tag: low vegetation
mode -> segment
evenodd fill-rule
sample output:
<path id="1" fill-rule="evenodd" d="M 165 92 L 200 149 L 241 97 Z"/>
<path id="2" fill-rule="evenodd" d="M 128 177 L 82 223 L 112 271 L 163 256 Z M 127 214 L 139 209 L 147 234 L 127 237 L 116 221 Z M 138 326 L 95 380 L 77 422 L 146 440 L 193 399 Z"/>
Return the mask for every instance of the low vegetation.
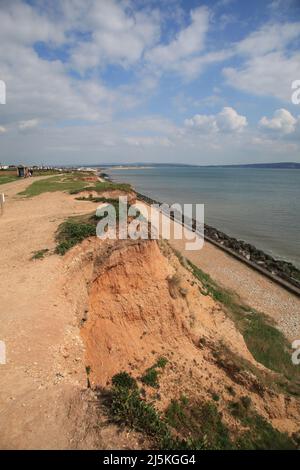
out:
<path id="1" fill-rule="evenodd" d="M 105 210 L 101 214 L 97 212 L 79 216 L 71 217 L 69 218 L 58 227 L 56 234 L 56 240 L 58 243 L 55 251 L 58 254 L 63 255 L 70 249 L 84 240 L 89 237 L 96 236 L 96 229 L 98 222 L 104 217 L 108 217 Z M 110 204 L 115 207 L 116 221 L 118 223 L 120 215 L 120 211 L 122 211 L 122 207 L 117 200 L 111 200 Z M 140 214 L 137 210 L 137 218 Z"/>
<path id="2" fill-rule="evenodd" d="M 185 396 L 171 400 L 164 412 L 159 412 L 155 406 L 155 402 L 149 402 L 144 397 L 136 379 L 126 372 L 122 372 L 112 377 L 112 386 L 107 396 L 106 406 L 111 419 L 119 425 L 125 425 L 148 436 L 152 441 L 155 448 L 168 450 L 172 449 L 183 450 L 203 450 L 208 449 L 217 450 L 240 449 L 296 449 L 296 445 L 289 436 L 276 430 L 261 416 L 254 411 L 249 397 L 242 397 L 237 401 L 229 401 L 228 410 L 240 425 L 242 432 L 233 434 L 225 424 L 218 409 L 218 405 L 212 401 L 204 401 L 190 400 Z"/>
<path id="3" fill-rule="evenodd" d="M 227 313 L 234 322 L 244 338 L 248 348 L 255 359 L 269 369 L 282 375 L 283 380 L 278 383 L 285 388 L 291 394 L 300 394 L 300 373 L 299 368 L 295 367 L 291 361 L 292 349 L 285 337 L 265 315 L 241 303 L 234 294 L 220 287 L 210 276 L 188 261 L 188 263 L 195 277 L 201 281 L 203 294 L 209 295 L 215 300 L 221 303 L 225 308 Z"/>
<path id="4" fill-rule="evenodd" d="M 0 185 L 3 184 L 9 183 L 16 180 L 17 178 L 16 173 L 14 172 L 4 171 L 0 171 Z"/>
<path id="5" fill-rule="evenodd" d="M 141 382 L 144 384 L 154 388 L 159 388 L 159 377 L 160 371 L 156 369 L 163 369 L 166 365 L 168 361 L 165 357 L 159 357 L 156 363 L 151 367 L 147 369 L 145 373 L 141 378 Z"/>
<path id="6" fill-rule="evenodd" d="M 72 174 L 68 174 L 64 175 L 54 176 L 36 181 L 35 181 L 23 191 L 18 194 L 26 197 L 30 197 L 37 196 L 41 194 L 46 192 L 65 191 L 69 192 L 77 188 L 86 186 L 86 182 L 79 177 Z"/>
<path id="7" fill-rule="evenodd" d="M 230 402 L 228 406 L 232 415 L 239 421 L 241 425 L 247 429 L 236 441 L 236 447 L 241 449 L 260 450 L 258 449 L 273 450 L 291 450 L 296 449 L 296 446 L 292 439 L 286 434 L 278 431 L 271 426 L 262 416 L 258 415 L 251 405 L 251 401 L 249 397 L 243 396 L 239 400 Z"/>
<path id="8" fill-rule="evenodd" d="M 85 180 L 93 175 L 87 172 L 71 172 L 35 181 L 32 184 L 19 194 L 26 197 L 31 197 L 39 195 L 46 192 L 64 191 L 73 194 L 78 194 L 83 191 L 90 190 L 99 192 L 99 193 L 110 190 L 115 190 L 130 191 L 131 189 L 130 185 L 96 181 L 98 182 L 89 182 Z"/>
<path id="9" fill-rule="evenodd" d="M 33 253 L 32 259 L 34 260 L 43 259 L 45 256 L 49 251 L 49 249 L 45 248 L 47 249 L 44 249 L 38 250 Z"/>
<path id="10" fill-rule="evenodd" d="M 72 217 L 68 219 L 59 226 L 56 235 L 56 240 L 58 244 L 56 248 L 56 253 L 62 255 L 63 255 L 70 249 L 85 239 L 91 236 L 96 236 L 96 226 L 99 219 L 93 214 L 88 214 L 90 215 Z"/>

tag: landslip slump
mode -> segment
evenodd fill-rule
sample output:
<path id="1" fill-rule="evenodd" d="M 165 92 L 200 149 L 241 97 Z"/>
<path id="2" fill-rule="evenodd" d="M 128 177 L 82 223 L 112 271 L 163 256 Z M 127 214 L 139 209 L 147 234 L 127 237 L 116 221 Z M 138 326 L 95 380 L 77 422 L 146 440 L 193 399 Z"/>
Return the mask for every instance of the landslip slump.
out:
<path id="1" fill-rule="evenodd" d="M 90 367 L 89 377 L 92 387 L 105 387 L 111 383 L 112 376 L 121 371 L 131 372 L 134 377 L 139 377 L 161 356 L 167 357 L 169 362 L 160 379 L 158 408 L 164 409 L 172 399 L 184 395 L 204 401 L 211 400 L 213 395 L 222 397 L 219 406 L 229 427 L 234 430 L 238 425 L 228 411 L 228 402 L 233 399 L 230 390 L 234 389 L 236 397 L 249 396 L 256 410 L 281 430 L 295 431 L 299 422 L 299 408 L 294 399 L 287 399 L 281 394 L 275 393 L 259 383 L 259 379 L 248 370 L 229 367 L 233 360 L 214 356 L 220 344 L 225 344 L 226 348 L 264 372 L 265 368 L 254 360 L 247 348 L 241 335 L 219 305 L 209 296 L 201 293 L 201 285 L 188 270 L 183 267 L 173 253 L 162 253 L 156 241 L 137 241 L 129 240 L 100 242 L 96 239 L 89 239 L 72 249 L 65 257 L 68 275 L 67 291 L 81 325 L 81 334 L 85 347 L 85 365 Z"/>
<path id="2" fill-rule="evenodd" d="M 86 346 L 86 359 L 91 368 L 91 377 L 96 384 L 104 386 L 110 380 L 113 375 L 121 370 L 128 370 L 129 363 L 141 363 L 145 366 L 150 365 L 149 361 L 153 360 L 152 351 L 162 353 L 164 345 L 171 346 L 183 339 L 184 324 L 178 313 L 176 306 L 176 300 L 171 297 L 169 289 L 169 280 L 175 272 L 168 261 L 161 253 L 155 240 L 147 242 L 140 242 L 130 245 L 125 244 L 113 252 L 101 267 L 101 271 L 91 286 L 89 298 L 90 302 L 88 320 L 82 329 L 82 333 Z"/>
<path id="3" fill-rule="evenodd" d="M 134 374 L 143 373 L 153 362 L 158 355 L 168 355 L 176 361 L 185 361 L 188 375 L 192 366 L 200 381 L 201 367 L 207 370 L 207 358 L 204 351 L 198 347 L 200 338 L 215 344 L 223 340 L 231 350 L 240 355 L 260 368 L 249 352 L 241 335 L 219 305 L 209 296 L 201 294 L 201 286 L 191 273 L 180 264 L 176 256 L 169 250 L 167 256 L 162 253 L 156 241 L 127 241 L 104 243 L 100 251 L 95 251 L 93 274 L 89 274 L 87 318 L 81 330 L 86 348 L 86 364 L 90 366 L 92 384 L 106 386 L 113 375 L 122 370 L 135 369 Z M 216 376 L 220 375 L 216 369 Z"/>

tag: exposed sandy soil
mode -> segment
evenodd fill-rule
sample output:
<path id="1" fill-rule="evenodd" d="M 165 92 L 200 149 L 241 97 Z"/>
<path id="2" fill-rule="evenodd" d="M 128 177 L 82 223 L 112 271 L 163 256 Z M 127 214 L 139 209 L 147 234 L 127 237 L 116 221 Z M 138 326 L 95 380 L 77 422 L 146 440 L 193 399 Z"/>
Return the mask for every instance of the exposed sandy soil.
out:
<path id="1" fill-rule="evenodd" d="M 95 210 L 95 204 L 79 200 L 61 192 L 44 194 L 37 197 L 23 199 L 15 195 L 33 181 L 23 180 L 1 186 L 0 191 L 5 192 L 7 199 L 4 215 L 0 219 L 0 266 L 1 280 L 0 339 L 5 341 L 7 349 L 7 365 L 0 365 L 0 449 L 40 448 L 135 448 L 148 447 L 139 434 L 120 430 L 110 424 L 97 406 L 93 392 L 86 387 L 86 365 L 91 366 L 91 384 L 105 386 L 115 372 L 125 369 L 138 376 L 162 354 L 171 359 L 161 379 L 161 407 L 165 406 L 166 400 L 183 393 L 189 394 L 196 390 L 200 397 L 206 398 L 217 392 L 221 398 L 220 407 L 228 399 L 226 386 L 233 385 L 238 395 L 246 394 L 251 396 L 253 405 L 279 429 L 292 432 L 299 428 L 300 404 L 294 399 L 266 390 L 258 391 L 256 378 L 248 373 L 242 373 L 233 379 L 212 359 L 212 345 L 222 339 L 233 352 L 238 353 L 264 371 L 263 366 L 255 363 L 242 338 L 220 307 L 211 298 L 200 294 L 198 284 L 165 247 L 163 255 L 155 241 L 111 241 L 101 242 L 94 237 L 75 247 L 63 258 L 53 254 L 47 256 L 42 260 L 30 260 L 34 251 L 46 248 L 53 250 L 55 243 L 54 237 L 58 226 L 66 217 Z M 224 418 L 233 430 L 237 425 L 224 409 Z M 199 348 L 199 337 L 206 337 L 206 347 Z"/>
<path id="2" fill-rule="evenodd" d="M 128 203 L 132 203 L 136 201 L 136 197 L 135 193 L 131 192 L 122 191 L 116 190 L 103 191 L 99 193 L 97 191 L 93 190 L 84 190 L 74 196 L 75 199 L 79 197 L 86 197 L 84 198 L 93 197 L 102 197 L 108 199 L 116 199 L 121 196 L 123 197 L 126 196 L 128 200 Z"/>

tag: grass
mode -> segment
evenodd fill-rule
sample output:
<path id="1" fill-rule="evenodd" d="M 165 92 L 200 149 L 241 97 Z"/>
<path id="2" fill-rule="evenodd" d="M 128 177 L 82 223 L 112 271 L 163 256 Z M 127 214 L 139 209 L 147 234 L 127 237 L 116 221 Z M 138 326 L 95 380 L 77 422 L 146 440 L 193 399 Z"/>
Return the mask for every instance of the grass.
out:
<path id="1" fill-rule="evenodd" d="M 233 417 L 239 422 L 243 430 L 238 436 L 233 437 L 222 419 L 222 415 L 219 411 L 216 403 L 209 401 L 192 401 L 183 396 L 178 400 L 172 400 L 164 412 L 158 412 L 153 401 L 149 402 L 143 398 L 137 382 L 131 375 L 125 372 L 121 372 L 112 378 L 112 387 L 108 394 L 109 398 L 107 402 L 108 412 L 114 422 L 120 425 L 125 425 L 150 437 L 155 447 L 159 449 L 172 450 L 197 450 L 262 449 L 275 450 L 296 449 L 296 445 L 289 436 L 276 430 L 261 416 L 252 409 L 251 400 L 247 397 L 243 397 L 238 401 L 229 402 L 228 408 Z"/>
<path id="2" fill-rule="evenodd" d="M 89 196 L 91 197 L 77 197 L 76 200 L 83 201 L 99 203 L 103 203 L 115 205 L 118 200 L 113 198 L 97 197 Z"/>
<path id="3" fill-rule="evenodd" d="M 267 422 L 264 418 L 256 413 L 251 406 L 251 400 L 247 397 L 243 396 L 237 401 L 233 401 L 229 403 L 229 408 L 232 414 L 242 426 L 248 429 L 237 439 L 235 444 L 237 449 L 262 450 L 296 450 L 296 446 L 292 439 L 285 433 L 282 433 L 273 428 L 271 424 Z"/>
<path id="4" fill-rule="evenodd" d="M 290 394 L 300 394 L 300 371 L 291 361 L 292 350 L 291 346 L 283 334 L 274 325 L 271 320 L 262 313 L 244 305 L 238 300 L 234 294 L 220 287 L 210 276 L 188 261 L 188 263 L 195 277 L 201 281 L 203 287 L 202 293 L 209 295 L 215 300 L 223 305 L 228 315 L 235 323 L 238 329 L 244 337 L 247 347 L 255 359 L 269 369 L 282 375 L 289 382 L 283 381 L 282 384 Z"/>
<path id="5" fill-rule="evenodd" d="M 75 177 L 73 178 L 69 176 L 60 175 L 58 176 L 53 176 L 39 181 L 35 181 L 23 191 L 18 194 L 27 197 L 34 197 L 46 192 L 65 191 L 69 192 L 76 189 L 86 186 L 86 182 L 80 179 Z"/>
<path id="6" fill-rule="evenodd" d="M 18 177 L 17 176 L 9 175 L 2 175 L 0 172 L 0 185 L 3 184 L 9 183 L 18 179 Z"/>
<path id="7" fill-rule="evenodd" d="M 132 429 L 141 432 L 151 438 L 155 446 L 160 449 L 185 449 L 194 448 L 187 439 L 182 439 L 176 436 L 171 427 L 170 427 L 164 414 L 160 414 L 155 408 L 154 404 L 148 402 L 141 397 L 141 392 L 139 391 L 137 382 L 128 373 L 122 373 L 122 378 L 120 382 L 120 373 L 112 378 L 112 388 L 109 395 L 108 410 L 112 420 L 120 425 L 125 425 Z"/>
<path id="8" fill-rule="evenodd" d="M 34 252 L 32 258 L 33 260 L 42 259 L 44 258 L 47 252 L 49 252 L 49 249 L 40 249 L 42 250 L 38 250 Z"/>
<path id="9" fill-rule="evenodd" d="M 197 449 L 202 447 L 214 450 L 220 449 L 225 450 L 233 448 L 233 444 L 228 430 L 222 421 L 221 416 L 215 404 L 209 401 L 205 402 L 197 402 L 185 404 L 182 400 L 172 400 L 165 413 L 168 424 L 177 431 L 180 435 L 186 436 L 190 436 L 192 446 Z"/>
<path id="10" fill-rule="evenodd" d="M 159 388 L 159 382 L 158 380 L 159 376 L 159 372 L 155 369 L 157 368 L 151 367 L 153 368 L 149 368 L 141 378 L 142 383 L 146 385 L 150 386 L 154 388 Z"/>
<path id="11" fill-rule="evenodd" d="M 160 372 L 156 369 L 164 369 L 168 361 L 166 357 L 160 356 L 154 365 L 146 370 L 145 374 L 141 377 L 141 382 L 144 384 L 154 388 L 159 388 L 159 378 Z"/>
<path id="12" fill-rule="evenodd" d="M 72 217 L 68 219 L 59 226 L 56 235 L 56 239 L 58 244 L 55 250 L 57 254 L 64 255 L 66 252 L 77 244 L 82 242 L 86 238 L 92 236 L 96 236 L 96 227 L 98 219 L 94 214 L 90 215 Z"/>
<path id="13" fill-rule="evenodd" d="M 31 197 L 39 195 L 46 192 L 50 192 L 61 191 L 68 192 L 71 194 L 78 194 L 83 191 L 87 190 L 96 191 L 100 193 L 109 190 L 116 190 L 131 191 L 131 185 L 106 182 L 87 183 L 84 178 L 91 175 L 89 173 L 81 172 L 72 172 L 70 173 L 62 174 L 37 181 L 34 181 L 32 184 L 19 194 L 26 197 Z"/>
<path id="14" fill-rule="evenodd" d="M 55 250 L 57 254 L 63 255 L 70 249 L 81 242 L 86 238 L 93 236 L 96 236 L 96 228 L 98 223 L 102 218 L 109 219 L 110 215 L 105 212 L 100 214 L 96 210 L 96 214 L 92 213 L 68 218 L 68 219 L 59 226 L 56 235 L 56 240 L 58 243 Z M 116 222 L 118 223 L 121 211 L 126 209 L 126 205 L 119 204 L 119 200 L 113 200 L 109 203 L 115 207 Z M 139 212 L 137 212 L 137 217 L 139 216 Z M 127 220 L 131 220 L 129 216 Z"/>

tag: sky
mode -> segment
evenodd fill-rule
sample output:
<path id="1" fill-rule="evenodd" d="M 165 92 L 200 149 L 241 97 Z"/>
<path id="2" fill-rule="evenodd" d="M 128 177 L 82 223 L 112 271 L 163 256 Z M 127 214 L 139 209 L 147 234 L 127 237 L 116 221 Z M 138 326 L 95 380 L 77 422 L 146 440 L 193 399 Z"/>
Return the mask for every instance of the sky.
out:
<path id="1" fill-rule="evenodd" d="M 300 161 L 300 104 L 292 103 L 292 83 L 300 78 L 300 0 L 202 0 L 0 0 L 0 82 L 6 86 L 6 104 L 0 104 L 0 163 L 51 164 L 89 164 L 138 162 L 206 164 L 220 164 Z"/>

